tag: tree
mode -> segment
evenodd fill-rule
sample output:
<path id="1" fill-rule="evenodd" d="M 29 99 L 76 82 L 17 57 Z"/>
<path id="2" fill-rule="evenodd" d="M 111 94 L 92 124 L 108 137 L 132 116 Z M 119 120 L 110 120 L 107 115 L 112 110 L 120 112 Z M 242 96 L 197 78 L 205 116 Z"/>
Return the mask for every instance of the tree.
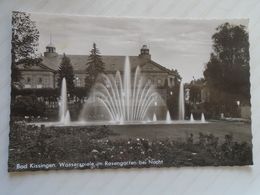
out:
<path id="1" fill-rule="evenodd" d="M 62 58 L 61 63 L 58 70 L 58 87 L 61 88 L 61 86 L 63 78 L 67 79 L 66 80 L 67 89 L 69 94 L 73 95 L 74 89 L 74 79 L 73 66 L 72 66 L 70 58 L 65 55 L 65 53 L 64 53 Z"/>
<path id="2" fill-rule="evenodd" d="M 235 99 L 245 100 L 245 101 L 249 102 L 250 94 L 249 69 L 249 48 L 248 33 L 243 25 L 234 25 L 227 23 L 225 23 L 216 28 L 217 32 L 212 36 L 213 46 L 213 51 L 211 54 L 210 59 L 206 66 L 204 73 L 205 80 L 212 90 L 216 90 L 219 95 L 215 98 L 221 99 L 220 101 L 227 103 L 227 101 L 235 101 Z"/>
<path id="3" fill-rule="evenodd" d="M 17 65 L 22 64 L 26 66 L 28 66 L 39 62 L 39 58 L 37 58 L 37 54 L 36 53 L 38 45 L 39 36 L 39 32 L 34 21 L 32 21 L 29 14 L 22 12 L 17 12 L 17 11 L 12 13 L 12 37 L 11 46 L 12 44 L 11 53 L 12 61 L 11 66 L 12 74 L 11 72 L 12 79 L 12 84 L 14 83 L 13 82 L 17 82 L 21 79 L 21 75 L 17 66 Z"/>
<path id="4" fill-rule="evenodd" d="M 178 108 L 179 90 L 179 86 L 182 79 L 177 69 L 171 69 L 170 72 L 171 75 L 175 75 L 174 76 L 173 80 L 172 85 L 169 85 L 168 80 L 168 78 L 166 78 L 164 84 L 163 88 L 166 89 L 167 89 L 166 103 L 171 117 L 173 119 L 177 119 L 178 117 Z"/>
<path id="5" fill-rule="evenodd" d="M 105 69 L 104 64 L 102 60 L 102 58 L 98 49 L 95 43 L 93 43 L 93 47 L 88 58 L 86 71 L 87 75 L 85 81 L 85 85 L 88 89 L 92 87 L 92 86 L 95 82 L 98 76 L 98 74 L 106 72 L 105 71 Z"/>
<path id="6" fill-rule="evenodd" d="M 182 79 L 182 78 L 179 73 L 177 69 L 172 69 L 171 71 L 175 76 L 175 80 L 174 78 L 175 83 L 180 83 Z"/>
<path id="7" fill-rule="evenodd" d="M 193 80 L 187 85 L 189 89 L 189 102 L 193 104 L 195 104 L 201 102 L 201 91 L 204 84 L 204 79 L 202 78 L 194 80 Z"/>

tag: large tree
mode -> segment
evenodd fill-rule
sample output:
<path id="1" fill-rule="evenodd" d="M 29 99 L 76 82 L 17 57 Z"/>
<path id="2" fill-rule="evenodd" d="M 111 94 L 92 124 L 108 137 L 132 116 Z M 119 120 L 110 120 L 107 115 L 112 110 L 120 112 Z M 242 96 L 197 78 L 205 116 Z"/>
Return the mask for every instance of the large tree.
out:
<path id="1" fill-rule="evenodd" d="M 216 33 L 212 36 L 213 46 L 213 51 L 211 54 L 210 59 L 206 66 L 204 73 L 205 79 L 210 88 L 214 90 L 219 94 L 216 98 L 224 102 L 224 104 L 231 101 L 240 100 L 247 102 L 249 102 L 250 95 L 249 70 L 249 48 L 248 33 L 244 25 L 234 25 L 227 23 L 225 23 L 216 28 Z"/>
<path id="2" fill-rule="evenodd" d="M 75 87 L 74 83 L 74 79 L 73 66 L 72 66 L 70 58 L 64 54 L 63 55 L 58 71 L 58 87 L 61 88 L 61 86 L 63 78 L 67 79 L 66 80 L 67 89 L 69 94 L 72 95 L 73 95 L 74 91 L 74 87 Z"/>
<path id="3" fill-rule="evenodd" d="M 37 51 L 39 36 L 39 32 L 34 21 L 32 21 L 29 14 L 22 12 L 13 12 L 12 17 L 12 37 L 11 46 L 12 46 L 11 50 L 12 64 L 11 62 L 12 78 L 12 83 L 15 82 L 19 81 L 21 77 L 21 75 L 18 68 L 17 69 L 17 65 L 22 64 L 26 65 L 24 66 L 29 66 L 38 62 L 39 60 L 36 53 Z"/>
<path id="4" fill-rule="evenodd" d="M 98 49 L 95 43 L 93 43 L 93 47 L 90 52 L 90 54 L 88 58 L 86 72 L 86 76 L 87 74 L 85 81 L 85 85 L 88 89 L 92 87 L 92 86 L 95 82 L 96 78 L 97 78 L 98 74 L 103 73 L 104 73 L 105 70 L 104 63 L 102 60 L 102 58 Z"/>

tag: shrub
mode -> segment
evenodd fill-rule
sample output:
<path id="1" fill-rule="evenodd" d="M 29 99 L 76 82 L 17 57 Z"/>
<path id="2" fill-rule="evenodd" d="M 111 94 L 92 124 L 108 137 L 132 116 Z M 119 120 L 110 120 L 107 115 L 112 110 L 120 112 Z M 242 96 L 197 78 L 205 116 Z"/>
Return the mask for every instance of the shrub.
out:
<path id="1" fill-rule="evenodd" d="M 21 97 L 17 97 L 13 105 L 12 106 L 12 116 L 44 116 L 46 108 L 44 102 L 42 102 L 38 101 L 36 96 L 19 96 Z"/>

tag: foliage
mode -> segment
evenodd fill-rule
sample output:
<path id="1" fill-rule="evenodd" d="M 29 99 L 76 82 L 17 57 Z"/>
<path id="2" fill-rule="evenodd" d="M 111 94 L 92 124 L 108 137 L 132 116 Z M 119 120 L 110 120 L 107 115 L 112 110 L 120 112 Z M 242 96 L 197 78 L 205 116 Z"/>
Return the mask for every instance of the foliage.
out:
<path id="1" fill-rule="evenodd" d="M 168 87 L 166 88 L 167 90 L 167 94 L 166 103 L 169 110 L 170 115 L 172 119 L 178 119 L 178 108 L 179 92 L 179 85 L 178 83 L 174 83 L 176 84 L 172 87 Z M 166 81 L 165 83 L 167 83 Z"/>
<path id="2" fill-rule="evenodd" d="M 61 63 L 58 70 L 58 87 L 61 88 L 61 86 L 63 78 L 67 79 L 66 80 L 67 88 L 69 94 L 72 95 L 73 95 L 74 89 L 75 87 L 74 82 L 74 78 L 73 67 L 71 63 L 71 61 L 69 57 L 64 54 L 66 53 L 64 53 L 62 58 Z"/>
<path id="3" fill-rule="evenodd" d="M 19 12 L 15 11 L 12 15 L 12 39 L 11 43 L 12 49 L 11 47 L 12 62 L 11 66 L 12 72 L 12 82 L 18 82 L 20 79 L 21 75 L 17 66 L 17 65 L 22 64 L 26 65 L 24 66 L 29 66 L 33 64 L 37 63 L 41 60 L 36 55 L 38 44 L 39 36 L 39 32 L 34 21 L 32 21 L 29 14 L 23 12 Z"/>
<path id="4" fill-rule="evenodd" d="M 85 98 L 88 93 L 88 92 L 85 87 L 75 87 L 74 91 L 74 95 L 78 98 L 81 99 Z"/>
<path id="5" fill-rule="evenodd" d="M 234 25 L 227 23 L 220 25 L 216 30 L 218 31 L 212 36 L 213 44 L 213 51 L 211 54 L 209 62 L 206 64 L 206 68 L 204 72 L 205 79 L 207 83 L 212 89 L 224 94 L 224 99 L 226 99 L 225 94 L 232 94 L 232 100 L 234 101 L 238 99 L 242 100 L 246 99 L 248 100 L 250 96 L 249 69 L 249 48 L 248 33 L 245 28 L 245 26 L 239 25 Z M 214 96 L 211 97 L 214 98 Z"/>
<path id="6" fill-rule="evenodd" d="M 30 88 L 26 88 L 28 89 L 13 89 L 17 91 L 15 92 L 17 96 L 21 95 L 22 96 L 30 96 L 32 95 L 38 97 L 42 97 L 55 98 L 59 97 L 60 93 L 58 88 L 34 88 L 36 89 Z"/>
<path id="7" fill-rule="evenodd" d="M 175 75 L 174 78 L 174 82 L 173 80 L 174 85 L 173 86 L 169 86 L 168 83 L 168 79 L 166 78 L 164 82 L 164 86 L 160 87 L 157 87 L 157 89 L 167 89 L 167 94 L 165 99 L 166 101 L 167 106 L 169 110 L 170 115 L 172 119 L 177 119 L 178 117 L 178 108 L 179 90 L 179 86 L 182 79 L 177 69 L 173 69 L 172 68 L 171 73 Z M 161 93 L 160 93 L 161 95 L 163 94 Z"/>
<path id="8" fill-rule="evenodd" d="M 220 113 L 224 113 L 224 116 L 227 117 L 239 117 L 239 110 L 237 105 L 235 101 L 232 101 L 232 99 L 228 99 L 224 101 L 223 98 L 219 98 L 219 101 L 214 101 L 216 102 L 211 101 L 207 102 L 204 103 L 204 107 L 205 113 L 204 113 L 207 117 L 208 118 L 220 119 Z M 221 97 L 217 95 L 215 95 L 218 97 Z"/>
<path id="9" fill-rule="evenodd" d="M 103 162 L 107 161 L 111 162 L 136 161 L 163 160 L 163 165 L 134 165 L 139 167 L 162 166 L 204 166 L 213 165 L 217 166 L 224 165 L 245 165 L 252 164 L 252 147 L 250 143 L 244 142 L 239 143 L 234 140 L 231 134 L 226 134 L 224 140 L 220 141 L 218 137 L 214 136 L 213 134 L 199 133 L 199 135 L 191 134 L 183 141 L 175 141 L 166 137 L 154 139 L 134 138 L 117 138 L 117 134 L 113 133 L 110 126 L 66 127 L 39 127 L 15 123 L 11 123 L 10 161 L 10 166 L 15 167 L 16 162 L 54 163 L 59 162 Z M 106 168 L 101 165 L 100 168 Z"/>
<path id="10" fill-rule="evenodd" d="M 187 85 L 187 88 L 189 88 L 189 101 L 193 103 L 194 104 L 198 102 L 201 102 L 201 91 L 205 81 L 204 80 L 202 77 L 201 79 L 193 80 Z"/>
<path id="11" fill-rule="evenodd" d="M 250 104 L 250 100 L 249 63 L 249 48 L 248 33 L 246 30 L 245 26 L 239 25 L 234 25 L 227 23 L 225 23 L 216 28 L 217 32 L 212 36 L 213 46 L 213 52 L 211 53 L 209 62 L 206 65 L 204 72 L 205 81 L 210 94 L 209 101 L 206 106 L 205 109 L 209 111 L 210 110 L 209 116 L 211 115 L 215 117 L 220 115 L 220 113 L 225 113 L 225 116 L 228 115 L 231 117 L 235 117 L 239 116 L 238 111 L 238 107 L 235 102 L 240 100 L 241 104 Z"/>
<path id="12" fill-rule="evenodd" d="M 171 72 L 175 75 L 174 80 L 175 78 L 175 83 L 177 83 L 181 82 L 182 78 L 179 73 L 177 69 L 172 69 Z"/>
<path id="13" fill-rule="evenodd" d="M 29 96 L 25 96 L 17 97 L 12 108 L 12 116 L 43 116 L 45 113 L 46 106 L 45 106 L 44 102 L 39 101 L 36 96 L 31 95 Z"/>
<path id="14" fill-rule="evenodd" d="M 90 89 L 93 85 L 94 84 L 96 79 L 97 79 L 98 74 L 103 73 L 104 73 L 105 70 L 104 63 L 102 60 L 102 58 L 98 49 L 95 43 L 93 43 L 93 47 L 88 58 L 86 72 L 87 75 L 85 81 L 86 88 Z"/>

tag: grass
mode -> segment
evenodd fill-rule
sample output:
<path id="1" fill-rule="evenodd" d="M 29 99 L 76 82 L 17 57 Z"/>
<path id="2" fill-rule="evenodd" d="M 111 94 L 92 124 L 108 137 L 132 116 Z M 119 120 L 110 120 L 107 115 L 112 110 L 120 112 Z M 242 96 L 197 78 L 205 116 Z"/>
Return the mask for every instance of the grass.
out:
<path id="1" fill-rule="evenodd" d="M 149 163 L 143 164 L 126 165 L 123 167 L 159 167 L 182 166 L 206 166 L 210 165 L 214 166 L 227 165 L 247 165 L 252 164 L 252 152 L 250 124 L 218 122 L 206 124 L 168 125 L 122 126 L 69 127 L 44 127 L 30 126 L 22 122 L 11 124 L 9 152 L 9 171 L 16 171 L 16 163 L 45 163 L 74 162 L 78 163 L 87 162 L 102 162 L 98 165 L 90 168 L 109 168 L 101 163 L 106 161 L 113 162 L 140 161 L 146 162 L 162 160 L 163 164 L 153 164 Z M 64 167 L 55 167 L 52 169 L 64 169 Z M 117 168 L 121 167 L 120 164 L 112 167 Z M 29 168 L 25 170 L 37 170 L 39 169 Z"/>
<path id="2" fill-rule="evenodd" d="M 239 142 L 246 142 L 250 143 L 252 138 L 251 131 L 251 124 L 247 123 L 238 122 L 234 122 L 216 121 L 218 122 L 213 122 L 202 124 L 176 124 L 168 125 L 170 124 L 161 125 L 163 124 L 158 125 L 154 124 L 150 125 L 134 125 L 112 126 L 111 128 L 114 133 L 118 134 L 118 136 L 112 136 L 111 139 L 119 139 L 124 138 L 122 139 L 135 138 L 140 137 L 153 140 L 153 139 L 164 138 L 166 137 L 176 141 L 185 141 L 187 136 L 191 133 L 195 135 L 195 139 L 197 141 L 199 133 L 212 134 L 220 139 L 220 142 L 224 141 L 226 134 L 232 134 L 234 141 Z"/>

